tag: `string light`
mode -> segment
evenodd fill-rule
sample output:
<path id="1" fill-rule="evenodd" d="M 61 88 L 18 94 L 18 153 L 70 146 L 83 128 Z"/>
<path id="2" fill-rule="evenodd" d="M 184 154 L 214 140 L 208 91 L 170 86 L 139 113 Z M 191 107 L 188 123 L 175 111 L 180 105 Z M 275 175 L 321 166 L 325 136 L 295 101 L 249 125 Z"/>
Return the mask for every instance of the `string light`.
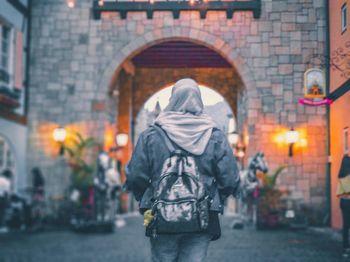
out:
<path id="1" fill-rule="evenodd" d="M 67 4 L 69 8 L 74 8 L 75 6 L 75 0 L 67 0 Z"/>

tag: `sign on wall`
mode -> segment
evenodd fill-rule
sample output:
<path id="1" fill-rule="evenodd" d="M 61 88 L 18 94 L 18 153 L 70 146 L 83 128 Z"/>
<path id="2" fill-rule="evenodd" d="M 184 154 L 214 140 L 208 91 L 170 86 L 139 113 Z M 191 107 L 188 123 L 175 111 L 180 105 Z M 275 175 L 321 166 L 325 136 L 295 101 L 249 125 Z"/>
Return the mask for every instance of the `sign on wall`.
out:
<path id="1" fill-rule="evenodd" d="M 325 79 L 324 74 L 322 70 L 317 68 L 311 68 L 304 73 L 304 98 L 312 98 L 310 99 L 317 98 L 323 98 L 326 96 L 325 89 Z"/>
<path id="2" fill-rule="evenodd" d="M 326 84 L 324 71 L 318 68 L 312 68 L 307 70 L 304 74 L 304 98 L 300 99 L 299 98 L 299 103 L 304 105 L 313 106 L 318 106 L 332 103 L 332 100 L 325 98 L 326 96 Z"/>

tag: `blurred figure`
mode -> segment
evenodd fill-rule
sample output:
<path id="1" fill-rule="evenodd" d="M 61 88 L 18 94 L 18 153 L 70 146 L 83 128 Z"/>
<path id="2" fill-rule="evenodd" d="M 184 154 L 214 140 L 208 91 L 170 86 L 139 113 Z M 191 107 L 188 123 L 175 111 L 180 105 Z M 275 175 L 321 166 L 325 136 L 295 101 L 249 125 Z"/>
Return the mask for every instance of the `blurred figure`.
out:
<path id="1" fill-rule="evenodd" d="M 38 167 L 34 167 L 31 172 L 32 172 L 32 183 L 33 189 L 32 187 L 31 203 L 26 209 L 26 224 L 31 230 L 36 231 L 43 227 L 43 221 L 45 213 L 45 180 L 43 175 L 41 171 Z"/>
<path id="2" fill-rule="evenodd" d="M 35 200 L 37 198 L 41 200 L 43 200 L 45 193 L 44 186 L 45 188 L 45 182 L 44 178 L 40 169 L 36 167 L 35 166 L 32 170 L 33 180 L 33 192 Z"/>
<path id="3" fill-rule="evenodd" d="M 340 200 L 340 206 L 342 214 L 343 222 L 342 234 L 343 250 L 343 257 L 347 259 L 350 255 L 349 237 L 350 221 L 350 156 L 344 155 L 339 172 L 338 176 L 339 180 L 336 193 Z"/>
<path id="4" fill-rule="evenodd" d="M 8 204 L 11 186 L 11 184 L 12 172 L 6 168 L 0 176 L 0 233 L 6 233 L 8 230 L 5 224 L 5 219 L 6 209 Z"/>

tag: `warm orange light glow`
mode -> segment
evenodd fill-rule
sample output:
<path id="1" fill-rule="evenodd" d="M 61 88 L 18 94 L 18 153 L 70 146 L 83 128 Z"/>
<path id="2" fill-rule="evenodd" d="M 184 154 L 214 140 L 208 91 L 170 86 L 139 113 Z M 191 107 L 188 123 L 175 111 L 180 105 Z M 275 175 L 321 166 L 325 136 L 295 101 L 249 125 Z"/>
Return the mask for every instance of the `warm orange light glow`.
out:
<path id="1" fill-rule="evenodd" d="M 247 135 L 244 135 L 244 141 L 243 141 L 245 146 L 248 146 L 249 142 L 249 135 L 245 134 Z"/>
<path id="2" fill-rule="evenodd" d="M 196 1 L 194 0 L 189 0 L 190 5 L 194 5 Z"/>
<path id="3" fill-rule="evenodd" d="M 279 128 L 273 136 L 273 140 L 277 145 L 279 147 L 283 147 L 287 146 L 291 143 L 293 142 L 295 147 L 296 148 L 300 148 L 307 147 L 307 134 L 306 129 L 302 128 L 298 129 L 293 132 L 286 128 Z"/>
<path id="4" fill-rule="evenodd" d="M 155 2 L 155 0 L 149 0 L 150 5 L 151 4 L 154 4 Z"/>
<path id="5" fill-rule="evenodd" d="M 307 145 L 307 140 L 305 138 L 301 138 L 299 142 L 299 145 L 302 147 L 306 147 Z"/>
<path id="6" fill-rule="evenodd" d="M 104 139 L 104 149 L 105 151 L 109 151 L 115 144 L 114 137 L 115 132 L 115 128 L 112 126 L 114 125 L 106 124 L 105 128 Z"/>
<path id="7" fill-rule="evenodd" d="M 275 138 L 275 142 L 279 144 L 283 144 L 285 141 L 285 137 L 283 133 L 279 133 L 281 134 L 277 134 Z"/>
<path id="8" fill-rule="evenodd" d="M 104 4 L 104 0 L 99 0 L 98 3 L 99 6 L 103 6 Z"/>

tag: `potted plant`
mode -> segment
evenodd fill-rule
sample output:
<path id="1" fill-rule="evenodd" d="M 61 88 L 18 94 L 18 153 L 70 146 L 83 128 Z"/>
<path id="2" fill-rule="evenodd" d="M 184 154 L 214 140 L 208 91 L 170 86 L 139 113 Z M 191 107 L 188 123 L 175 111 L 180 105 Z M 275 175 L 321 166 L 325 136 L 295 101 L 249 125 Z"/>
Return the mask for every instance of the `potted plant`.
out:
<path id="1" fill-rule="evenodd" d="M 93 176 L 95 169 L 95 161 L 90 158 L 89 160 L 89 155 L 93 149 L 97 144 L 94 138 L 90 137 L 86 138 L 83 138 L 82 135 L 77 132 L 72 138 L 70 145 L 65 145 L 64 148 L 68 154 L 68 163 L 72 171 L 71 176 L 71 186 L 74 193 L 75 190 L 74 198 L 75 202 L 79 205 L 83 204 L 83 201 L 88 201 L 87 198 L 89 198 L 89 192 L 93 184 Z"/>
<path id="2" fill-rule="evenodd" d="M 279 226 L 279 211 L 281 207 L 281 201 L 280 201 L 282 193 L 279 189 L 276 188 L 276 183 L 277 179 L 282 172 L 287 166 L 280 166 L 275 170 L 271 173 L 263 173 L 257 174 L 261 182 L 261 186 L 259 187 L 260 193 L 258 204 L 257 221 L 257 228 L 259 229 L 265 227 L 273 228 Z"/>

